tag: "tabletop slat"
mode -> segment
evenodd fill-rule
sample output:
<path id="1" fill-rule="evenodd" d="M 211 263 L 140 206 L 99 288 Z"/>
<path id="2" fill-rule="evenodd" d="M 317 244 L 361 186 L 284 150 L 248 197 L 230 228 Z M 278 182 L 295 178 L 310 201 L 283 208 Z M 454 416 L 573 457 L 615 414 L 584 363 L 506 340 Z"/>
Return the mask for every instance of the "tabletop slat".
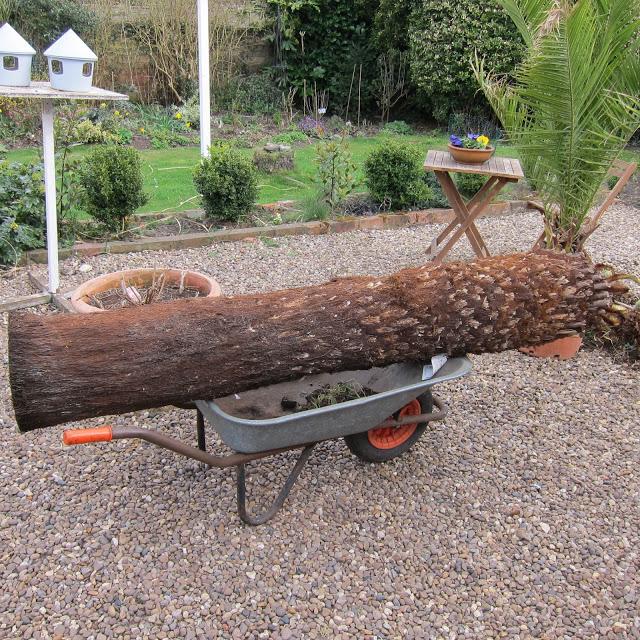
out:
<path id="1" fill-rule="evenodd" d="M 95 87 L 79 91 L 65 91 L 52 88 L 49 82 L 36 81 L 32 81 L 30 86 L 22 87 L 0 86 L 0 96 L 12 98 L 60 99 L 72 99 L 95 100 L 105 101 L 106 100 L 129 100 L 127 95 Z"/>
<path id="2" fill-rule="evenodd" d="M 524 174 L 521 167 L 519 160 L 512 158 L 503 158 L 494 156 L 488 161 L 481 164 L 470 164 L 460 163 L 455 160 L 448 151 L 429 150 L 424 165 L 425 170 L 430 171 L 442 171 L 475 174 L 508 178 L 518 180 L 524 178 Z"/>

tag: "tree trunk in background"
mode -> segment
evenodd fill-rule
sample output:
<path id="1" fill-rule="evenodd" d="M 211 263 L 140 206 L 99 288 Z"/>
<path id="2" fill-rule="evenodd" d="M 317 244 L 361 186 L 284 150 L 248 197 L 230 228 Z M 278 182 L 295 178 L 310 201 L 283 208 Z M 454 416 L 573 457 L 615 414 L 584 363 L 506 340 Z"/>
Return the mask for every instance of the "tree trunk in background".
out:
<path id="1" fill-rule="evenodd" d="M 494 257 L 467 263 L 451 263 L 404 270 L 390 276 L 339 279 L 323 285 L 254 295 L 212 299 L 193 299 L 87 315 L 11 315 L 9 326 L 10 379 L 16 417 L 21 431 L 87 418 L 222 396 L 315 373 L 362 369 L 404 361 L 426 361 L 437 352 L 452 355 L 501 351 L 545 342 L 571 331 L 582 329 L 597 313 L 606 313 L 615 286 L 582 256 L 538 252 Z"/>

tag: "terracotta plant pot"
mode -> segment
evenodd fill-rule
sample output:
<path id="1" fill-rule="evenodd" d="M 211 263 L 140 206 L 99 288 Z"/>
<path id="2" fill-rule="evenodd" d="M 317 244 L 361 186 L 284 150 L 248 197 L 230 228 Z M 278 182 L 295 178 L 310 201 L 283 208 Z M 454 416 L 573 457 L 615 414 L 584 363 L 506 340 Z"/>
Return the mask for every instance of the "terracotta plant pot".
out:
<path id="1" fill-rule="evenodd" d="M 495 147 L 488 147 L 485 149 L 468 149 L 454 146 L 449 143 L 448 148 L 450 153 L 457 162 L 468 164 L 481 164 L 489 160 L 495 152 Z"/>
<path id="2" fill-rule="evenodd" d="M 92 313 L 101 312 L 105 310 L 91 304 L 91 297 L 110 290 L 121 290 L 123 279 L 129 291 L 129 287 L 148 287 L 160 274 L 164 274 L 165 285 L 182 285 L 190 289 L 196 289 L 201 297 L 218 297 L 222 295 L 221 289 L 218 283 L 206 275 L 196 272 L 173 269 L 154 269 L 150 268 L 114 272 L 97 277 L 82 284 L 73 291 L 70 298 L 71 305 L 80 313 Z"/>
<path id="3" fill-rule="evenodd" d="M 578 352 L 582 344 L 582 337 L 579 335 L 571 335 L 543 344 L 530 347 L 521 348 L 520 351 L 528 355 L 540 358 L 555 358 L 561 360 L 565 360 L 573 358 Z"/>

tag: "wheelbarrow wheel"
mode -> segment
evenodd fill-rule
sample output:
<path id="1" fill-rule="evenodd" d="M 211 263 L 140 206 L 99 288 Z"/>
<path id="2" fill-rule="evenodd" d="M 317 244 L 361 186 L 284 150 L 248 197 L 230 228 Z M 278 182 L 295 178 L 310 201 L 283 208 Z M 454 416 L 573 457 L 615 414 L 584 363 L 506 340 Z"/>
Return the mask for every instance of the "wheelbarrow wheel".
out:
<path id="1" fill-rule="evenodd" d="M 375 463 L 385 462 L 402 455 L 416 443 L 425 431 L 428 423 L 414 423 L 396 427 L 381 427 L 345 437 L 345 442 L 352 453 L 363 461 Z M 433 411 L 433 398 L 430 390 L 408 403 L 393 416 L 396 420 Z"/>

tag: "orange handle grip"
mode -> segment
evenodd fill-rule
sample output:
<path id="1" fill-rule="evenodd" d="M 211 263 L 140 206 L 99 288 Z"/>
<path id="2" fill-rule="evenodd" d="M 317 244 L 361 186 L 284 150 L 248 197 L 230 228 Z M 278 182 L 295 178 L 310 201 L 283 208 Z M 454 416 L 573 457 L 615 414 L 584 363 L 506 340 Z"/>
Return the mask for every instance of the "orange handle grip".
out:
<path id="1" fill-rule="evenodd" d="M 83 429 L 69 430 L 64 431 L 63 436 L 63 441 L 65 445 L 75 445 L 96 442 L 107 442 L 112 440 L 113 436 L 111 426 L 100 427 Z"/>

